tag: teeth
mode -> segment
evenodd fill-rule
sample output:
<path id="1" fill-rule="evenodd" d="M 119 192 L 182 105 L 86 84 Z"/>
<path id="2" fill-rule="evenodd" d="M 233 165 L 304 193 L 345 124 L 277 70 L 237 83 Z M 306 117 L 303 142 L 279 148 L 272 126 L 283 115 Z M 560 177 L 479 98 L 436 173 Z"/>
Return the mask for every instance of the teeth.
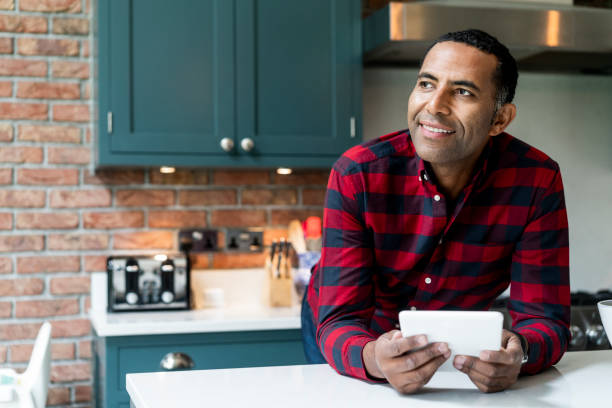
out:
<path id="1" fill-rule="evenodd" d="M 453 133 L 453 131 L 450 131 L 442 129 L 432 127 L 422 124 L 421 124 L 423 127 L 429 131 L 439 133 Z"/>

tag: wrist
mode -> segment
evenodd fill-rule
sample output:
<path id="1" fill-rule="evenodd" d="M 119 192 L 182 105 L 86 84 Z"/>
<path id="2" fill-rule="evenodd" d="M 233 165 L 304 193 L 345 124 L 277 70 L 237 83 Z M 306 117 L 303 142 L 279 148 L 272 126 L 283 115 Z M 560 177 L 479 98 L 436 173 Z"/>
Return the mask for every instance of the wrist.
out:
<path id="1" fill-rule="evenodd" d="M 362 352 L 362 358 L 364 366 L 367 376 L 374 380 L 384 380 L 385 378 L 378 365 L 375 354 L 375 349 L 376 341 L 372 340 L 364 345 Z"/>
<path id="2" fill-rule="evenodd" d="M 524 364 L 528 362 L 529 354 L 529 344 L 526 337 L 519 333 L 515 331 L 511 331 L 519 338 L 520 341 L 523 354 L 521 364 Z"/>

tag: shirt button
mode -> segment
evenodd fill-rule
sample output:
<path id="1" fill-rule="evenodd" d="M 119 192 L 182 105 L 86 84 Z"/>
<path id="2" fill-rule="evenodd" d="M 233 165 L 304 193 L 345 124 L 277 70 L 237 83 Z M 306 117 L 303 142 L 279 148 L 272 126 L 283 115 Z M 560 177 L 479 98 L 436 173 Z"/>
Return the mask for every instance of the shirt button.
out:
<path id="1" fill-rule="evenodd" d="M 425 277 L 425 282 L 426 284 L 430 284 L 432 282 L 431 278 L 427 277 L 426 279 Z"/>
<path id="2" fill-rule="evenodd" d="M 443 238 L 440 238 L 439 241 L 439 245 L 442 245 L 443 243 Z"/>
<path id="3" fill-rule="evenodd" d="M 434 200 L 438 202 L 438 200 L 439 202 L 441 198 L 440 195 L 436 194 L 434 197 Z"/>
<path id="4" fill-rule="evenodd" d="M 425 181 L 426 180 L 427 182 L 428 178 L 427 173 L 423 173 L 423 177 Z"/>
<path id="5" fill-rule="evenodd" d="M 419 176 L 418 179 L 419 182 L 423 181 L 422 180 L 421 176 Z"/>

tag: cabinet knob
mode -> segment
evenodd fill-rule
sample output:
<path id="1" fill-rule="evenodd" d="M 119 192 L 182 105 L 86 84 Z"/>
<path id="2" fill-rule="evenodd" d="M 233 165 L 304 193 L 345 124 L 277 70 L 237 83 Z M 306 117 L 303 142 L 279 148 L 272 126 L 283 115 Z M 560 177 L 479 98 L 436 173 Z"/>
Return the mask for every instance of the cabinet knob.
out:
<path id="1" fill-rule="evenodd" d="M 254 147 L 255 145 L 254 141 L 250 138 L 243 138 L 240 143 L 241 148 L 245 151 L 247 152 L 251 151 Z"/>
<path id="2" fill-rule="evenodd" d="M 229 152 L 233 150 L 234 146 L 234 142 L 231 138 L 225 137 L 220 141 L 220 145 L 223 150 L 227 152 Z"/>
<path id="3" fill-rule="evenodd" d="M 165 355 L 160 362 L 160 367 L 165 370 L 169 371 L 190 369 L 196 366 L 190 356 L 184 353 L 176 352 L 172 352 Z"/>

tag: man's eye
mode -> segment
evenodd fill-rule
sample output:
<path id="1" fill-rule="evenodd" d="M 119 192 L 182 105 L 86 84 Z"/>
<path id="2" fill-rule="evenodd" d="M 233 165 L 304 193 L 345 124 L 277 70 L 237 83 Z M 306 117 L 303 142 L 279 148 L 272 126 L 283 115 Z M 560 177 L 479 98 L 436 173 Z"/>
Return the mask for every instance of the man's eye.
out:
<path id="1" fill-rule="evenodd" d="M 421 81 L 420 80 L 419 85 L 420 88 L 429 89 L 433 87 L 433 84 L 431 82 L 427 81 Z"/>
<path id="2" fill-rule="evenodd" d="M 474 95 L 471 92 L 465 89 L 461 89 L 461 88 L 457 90 L 457 92 L 458 94 L 464 96 L 469 96 Z"/>

